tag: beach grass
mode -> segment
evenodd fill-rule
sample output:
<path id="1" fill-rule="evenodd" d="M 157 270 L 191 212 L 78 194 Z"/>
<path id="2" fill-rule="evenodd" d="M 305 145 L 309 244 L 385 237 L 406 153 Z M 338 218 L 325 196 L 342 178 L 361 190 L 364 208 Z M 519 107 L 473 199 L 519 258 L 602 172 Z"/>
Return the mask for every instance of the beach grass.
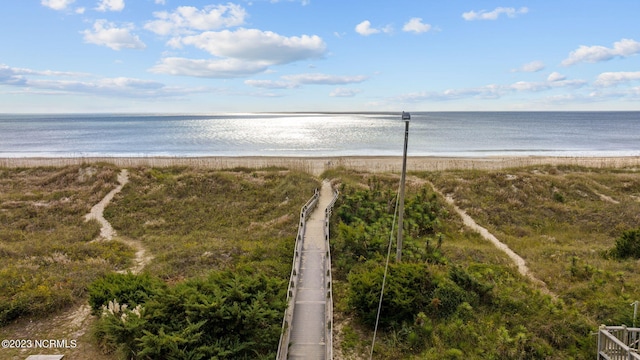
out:
<path id="1" fill-rule="evenodd" d="M 290 258 L 297 229 L 299 207 L 306 202 L 320 182 L 307 174 L 276 167 L 258 170 L 243 168 L 234 168 L 227 170 L 213 170 L 178 167 L 158 168 L 141 167 L 131 170 L 130 183 L 115 198 L 112 205 L 106 209 L 105 216 L 121 235 L 140 240 L 155 258 L 147 270 L 169 281 L 174 281 L 200 275 L 214 269 L 227 269 L 249 262 L 260 265 L 267 274 L 286 277 L 290 270 Z"/>
<path id="2" fill-rule="evenodd" d="M 636 168 L 589 168 L 572 165 L 536 165 L 526 167 L 491 170 L 453 170 L 409 173 L 407 195 L 410 199 L 425 188 L 430 191 L 432 183 L 441 193 L 454 198 L 455 203 L 523 258 L 534 276 L 545 282 L 552 295 L 543 293 L 535 283 L 519 274 L 510 259 L 478 234 L 468 229 L 442 197 L 438 196 L 437 205 L 443 209 L 437 231 L 443 235 L 442 253 L 448 266 L 460 266 L 481 281 L 493 286 L 491 304 L 473 304 L 469 309 L 459 308 L 446 320 L 431 316 L 426 343 L 412 340 L 421 330 L 411 323 L 398 324 L 377 333 L 376 358 L 422 358 L 427 359 L 456 358 L 520 358 L 530 356 L 554 359 L 589 359 L 595 356 L 595 338 L 592 334 L 600 324 L 632 326 L 633 309 L 629 304 L 640 298 L 640 282 L 636 275 L 640 269 L 639 259 L 616 259 L 609 255 L 618 238 L 626 231 L 640 227 L 640 174 Z M 333 252 L 335 317 L 338 338 L 344 341 L 336 348 L 345 356 L 368 357 L 372 336 L 371 328 L 363 323 L 349 302 L 351 284 L 339 266 L 343 252 Z M 336 184 L 373 193 L 372 178 L 385 179 L 377 182 L 395 191 L 400 178 L 395 174 L 375 174 L 345 169 L 336 169 L 323 174 L 337 179 Z M 336 218 L 333 230 L 339 231 Z M 412 247 L 424 243 L 424 238 Z M 366 199 L 372 195 L 359 195 Z M 364 267 L 367 259 L 361 258 Z"/>
<path id="3" fill-rule="evenodd" d="M 445 193 L 453 196 L 460 207 L 526 260 L 529 267 L 542 281 L 566 303 L 586 314 L 598 323 L 631 325 L 633 321 L 629 303 L 640 298 L 640 280 L 636 275 L 640 269 L 640 262 L 636 259 L 618 260 L 609 255 L 617 240 L 624 232 L 640 227 L 640 174 L 637 169 L 600 169 L 569 166 L 537 166 L 497 171 L 459 171 L 419 174 L 431 181 Z"/>
<path id="4" fill-rule="evenodd" d="M 85 214 L 117 185 L 118 167 L 103 163 L 86 163 L 59 167 L 22 167 L 0 168 L 0 325 L 11 325 L 9 332 L 0 327 L 0 335 L 9 338 L 28 335 L 32 323 L 44 322 L 39 327 L 49 336 L 60 334 L 76 340 L 70 332 L 63 329 L 47 329 L 47 323 L 57 323 L 59 319 L 53 316 L 86 304 L 88 286 L 108 273 L 130 271 L 134 265 L 136 248 L 128 245 L 135 242 L 145 249 L 147 259 L 144 273 L 172 285 L 191 279 L 205 278 L 212 272 L 250 268 L 285 285 L 289 273 L 300 208 L 311 196 L 320 183 L 316 178 L 306 173 L 275 166 L 253 169 L 240 167 L 218 170 L 180 166 L 159 168 L 139 167 L 129 169 L 129 182 L 105 209 L 105 216 L 117 232 L 112 241 L 98 240 L 101 226 L 96 220 L 85 221 Z M 100 353 L 90 339 L 81 337 L 81 349 L 65 349 L 65 357 L 80 359 Z M 28 353 L 2 349 L 2 357 Z M 84 323 L 84 318 L 69 321 Z M 113 353 L 105 358 L 115 358 Z"/>
<path id="5" fill-rule="evenodd" d="M 100 225 L 95 221 L 84 222 L 84 215 L 108 192 L 116 186 L 117 169 L 113 165 L 94 164 L 83 166 L 0 169 L 0 324 L 6 324 L 17 318 L 25 316 L 42 316 L 85 300 L 86 288 L 92 280 L 108 271 L 127 268 L 133 253 L 130 248 L 120 243 L 91 242 L 100 233 Z"/>
<path id="6" fill-rule="evenodd" d="M 116 186 L 120 164 L 85 161 L 60 166 L 13 166 L 0 168 L 0 313 L 2 325 L 23 320 L 35 321 L 86 301 L 88 284 L 107 273 L 131 269 L 135 256 L 129 241 L 140 242 L 151 258 L 143 271 L 172 285 L 207 276 L 210 272 L 239 270 L 247 265 L 266 275 L 285 280 L 289 274 L 300 206 L 308 199 L 321 178 L 329 178 L 337 188 L 394 194 L 399 179 L 394 159 L 358 159 L 295 161 L 292 169 L 283 161 L 229 159 L 223 163 L 181 163 L 178 158 L 160 166 L 129 162 L 129 182 L 105 209 L 105 216 L 117 232 L 113 242 L 93 241 L 101 231 L 97 221 L 84 222 L 84 215 Z M 422 342 L 415 339 L 415 324 L 399 325 L 381 332 L 375 354 L 380 358 L 479 358 L 490 353 L 500 358 L 517 358 L 524 354 L 543 354 L 548 359 L 585 358 L 595 357 L 595 338 L 590 335 L 602 323 L 610 325 L 631 324 L 633 309 L 629 304 L 640 299 L 639 261 L 633 259 L 619 260 L 607 255 L 620 235 L 640 225 L 640 174 L 632 161 L 599 162 L 593 167 L 582 167 L 583 161 L 537 166 L 522 158 L 513 169 L 484 158 L 461 170 L 433 170 L 463 162 L 423 164 L 408 176 L 407 196 L 414 199 L 423 192 L 433 194 L 431 183 L 440 191 L 455 198 L 456 204 L 525 259 L 535 276 L 545 282 L 556 298 L 541 292 L 537 285 L 520 275 L 508 256 L 468 228 L 439 194 L 432 201 L 440 210 L 434 233 L 414 237 L 406 243 L 407 263 L 425 260 L 423 248 L 434 248 L 439 234 L 444 239 L 441 245 L 442 263 L 430 263 L 429 268 L 438 279 L 446 278 L 454 265 L 492 287 L 491 302 L 463 305 L 447 318 L 420 318 Z M 367 357 L 372 331 L 357 319 L 348 300 L 350 292 L 349 273 L 335 267 L 344 254 L 333 252 L 336 347 L 346 356 Z M 350 266 L 358 266 L 381 257 L 357 258 Z M 337 235 L 337 222 L 332 220 L 332 237 Z M 79 353 L 72 350 L 66 353 L 72 359 Z"/>

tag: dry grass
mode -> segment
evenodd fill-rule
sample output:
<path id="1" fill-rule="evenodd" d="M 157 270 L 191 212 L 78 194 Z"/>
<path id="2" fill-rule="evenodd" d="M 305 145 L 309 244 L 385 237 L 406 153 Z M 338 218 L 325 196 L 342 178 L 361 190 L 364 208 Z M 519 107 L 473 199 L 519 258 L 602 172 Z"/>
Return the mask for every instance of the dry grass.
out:
<path id="1" fill-rule="evenodd" d="M 598 322 L 613 325 L 624 323 L 631 325 L 631 312 L 628 303 L 640 299 L 640 280 L 636 275 L 640 269 L 640 260 L 618 261 L 605 256 L 623 231 L 637 228 L 640 224 L 640 203 L 636 200 L 640 193 L 640 173 L 635 169 L 599 169 L 570 166 L 536 166 L 501 171 L 456 171 L 424 174 L 443 192 L 452 196 L 458 205 L 526 260 L 530 269 L 567 303 L 572 305 Z"/>
<path id="2" fill-rule="evenodd" d="M 87 285 L 101 275 L 114 270 L 128 268 L 133 250 L 119 242 L 105 243 L 91 241 L 100 233 L 100 226 L 97 221 L 85 222 L 84 217 L 95 203 L 116 186 L 117 169 L 111 165 L 101 164 L 92 164 L 55 168 L 0 168 L 0 323 L 7 326 L 0 327 L 0 339 L 62 339 L 78 341 L 78 346 L 85 347 L 90 343 L 86 330 L 85 316 L 79 313 L 83 308 L 80 304 L 85 301 Z M 35 353 L 82 353 L 87 358 L 101 359 L 99 355 L 86 350 L 0 349 L 0 358 L 22 358 Z"/>

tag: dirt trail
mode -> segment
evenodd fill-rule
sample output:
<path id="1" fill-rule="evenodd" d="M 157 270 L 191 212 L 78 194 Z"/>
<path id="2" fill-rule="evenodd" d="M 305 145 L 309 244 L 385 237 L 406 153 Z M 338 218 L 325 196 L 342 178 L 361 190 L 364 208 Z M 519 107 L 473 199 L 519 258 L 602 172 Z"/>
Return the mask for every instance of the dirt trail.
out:
<path id="1" fill-rule="evenodd" d="M 117 235 L 112 226 L 104 217 L 104 210 L 116 194 L 120 192 L 129 181 L 127 169 L 122 169 L 118 176 L 119 185 L 111 191 L 97 204 L 93 206 L 89 213 L 85 217 L 86 221 L 96 219 L 101 225 L 100 236 L 93 241 L 111 241 Z M 67 320 L 69 328 L 77 328 L 75 335 L 79 337 L 87 330 L 85 325 L 86 321 L 90 314 L 90 309 L 89 305 L 85 304 L 77 308 L 58 317 Z M 119 238 L 118 240 L 135 249 L 136 251 L 134 261 L 134 265 L 129 269 L 118 271 L 120 273 L 130 272 L 137 274 L 148 264 L 152 257 L 146 255 L 146 251 L 141 242 L 129 239 Z"/>
<path id="2" fill-rule="evenodd" d="M 116 236 L 116 232 L 108 221 L 104 217 L 104 210 L 116 194 L 120 192 L 129 181 L 127 169 L 122 169 L 118 176 L 119 185 L 111 191 L 97 204 L 93 206 L 89 213 L 85 217 L 86 221 L 96 219 L 101 225 L 100 236 L 93 241 L 111 241 Z M 75 329 L 74 336 L 77 338 L 83 335 L 87 329 L 86 323 L 91 311 L 89 305 L 83 304 L 77 308 L 56 317 L 56 321 L 62 319 L 70 329 Z M 120 238 L 118 240 L 128 245 L 136 250 L 134 261 L 134 265 L 130 268 L 125 270 L 119 271 L 119 273 L 125 273 L 129 271 L 135 274 L 139 273 L 153 257 L 146 255 L 146 251 L 141 242 L 133 240 Z"/>
<path id="3" fill-rule="evenodd" d="M 130 272 L 134 274 L 139 274 L 144 268 L 153 258 L 153 256 L 147 254 L 146 250 L 140 241 L 121 238 L 118 240 L 135 249 L 134 265 L 128 269 L 119 271 L 117 272 L 121 273 L 125 273 Z"/>
<path id="4" fill-rule="evenodd" d="M 96 219 L 101 225 L 100 237 L 93 241 L 111 241 L 117 234 L 109 222 L 105 219 L 103 214 L 106 207 L 117 193 L 119 193 L 129 180 L 127 170 L 123 169 L 118 176 L 119 185 L 105 196 L 99 203 L 93 206 L 89 214 L 85 215 L 85 220 Z M 137 275 L 151 260 L 153 256 L 147 255 L 146 250 L 140 241 L 122 238 L 119 238 L 118 240 L 135 249 L 135 253 L 134 264 L 131 268 L 119 271 L 121 273 L 131 272 Z"/>
<path id="5" fill-rule="evenodd" d="M 106 240 L 111 240 L 115 235 L 115 231 L 109 222 L 104 218 L 103 214 L 105 208 L 117 193 L 119 193 L 128 182 L 128 171 L 124 168 L 117 177 L 119 185 L 105 196 L 98 204 L 94 205 L 90 211 L 91 212 L 84 217 L 86 221 L 93 219 L 96 219 L 101 225 L 101 229 L 100 236 Z"/>
<path id="6" fill-rule="evenodd" d="M 546 283 L 536 277 L 527 266 L 525 260 L 506 245 L 499 240 L 485 228 L 476 223 L 467 213 L 456 205 L 454 200 L 451 196 L 442 194 L 434 185 L 430 183 L 431 187 L 439 194 L 445 198 L 446 202 L 453 207 L 456 212 L 462 219 L 464 224 L 468 227 L 479 233 L 483 238 L 491 242 L 496 247 L 507 255 L 514 263 L 517 267 L 519 272 L 530 280 L 539 287 L 542 292 L 556 299 L 557 295 L 550 291 L 547 287 Z"/>
<path id="7" fill-rule="evenodd" d="M 78 348 L 71 351 L 66 351 L 65 359 L 81 359 L 92 358 L 97 360 L 110 358 L 91 346 L 84 338 L 91 321 L 91 308 L 86 303 L 49 317 L 32 321 L 21 325 L 12 325 L 6 328 L 7 334 L 11 334 L 17 338 L 49 338 L 53 332 L 59 338 L 78 340 Z M 111 225 L 104 217 L 104 210 L 113 198 L 128 182 L 128 170 L 122 169 L 118 176 L 119 185 L 105 196 L 100 202 L 93 206 L 89 213 L 85 217 L 86 221 L 96 219 L 101 225 L 100 235 L 92 241 L 112 241 L 117 234 Z M 151 260 L 152 256 L 148 255 L 144 247 L 140 241 L 123 238 L 116 239 L 135 249 L 134 265 L 129 268 L 119 272 L 123 273 L 129 271 L 135 274 L 139 273 Z"/>

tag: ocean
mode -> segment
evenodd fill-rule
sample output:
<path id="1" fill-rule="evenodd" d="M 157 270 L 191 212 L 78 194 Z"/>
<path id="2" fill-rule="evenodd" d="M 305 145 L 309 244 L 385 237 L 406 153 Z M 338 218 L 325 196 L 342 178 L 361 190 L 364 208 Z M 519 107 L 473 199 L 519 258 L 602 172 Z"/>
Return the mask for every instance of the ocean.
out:
<path id="1" fill-rule="evenodd" d="M 399 113 L 264 113 L 197 115 L 134 115 L 116 114 L 24 115 L 0 114 L 0 157 L 136 157 L 159 156 L 182 157 L 213 156 L 299 156 L 303 157 L 348 156 L 402 156 L 405 126 Z M 415 156 L 478 157 L 491 156 L 640 156 L 640 112 L 411 112 L 408 154 Z"/>

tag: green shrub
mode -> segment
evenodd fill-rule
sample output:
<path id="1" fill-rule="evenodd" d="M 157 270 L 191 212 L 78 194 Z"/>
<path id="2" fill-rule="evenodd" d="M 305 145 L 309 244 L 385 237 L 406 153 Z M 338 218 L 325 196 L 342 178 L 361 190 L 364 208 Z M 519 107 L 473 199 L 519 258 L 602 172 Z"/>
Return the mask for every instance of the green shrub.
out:
<path id="1" fill-rule="evenodd" d="M 474 301 L 470 299 L 477 294 L 470 292 L 466 292 L 454 282 L 448 279 L 444 279 L 439 282 L 431 297 L 430 307 L 433 313 L 438 317 L 445 318 L 455 313 L 460 305 L 464 302 L 470 303 Z"/>
<path id="2" fill-rule="evenodd" d="M 417 314 L 426 308 L 435 286 L 428 266 L 424 264 L 406 263 L 390 264 L 386 282 L 379 324 L 383 328 L 388 328 L 393 325 L 399 325 L 404 322 L 413 323 Z M 349 303 L 365 324 L 373 327 L 375 324 L 384 273 L 384 268 L 380 267 L 369 269 L 365 267 L 359 271 L 353 271 L 349 277 L 350 288 L 349 297 Z"/>
<path id="3" fill-rule="evenodd" d="M 611 251 L 612 255 L 618 259 L 633 258 L 640 258 L 640 228 L 638 229 L 625 231 L 616 241 L 615 246 Z"/>
<path id="4" fill-rule="evenodd" d="M 94 313 L 98 313 L 101 309 L 103 305 L 107 305 L 111 301 L 116 301 L 121 304 L 127 304 L 130 308 L 146 302 L 151 297 L 159 292 L 164 286 L 160 280 L 153 278 L 149 274 L 137 275 L 129 273 L 125 274 L 114 273 L 110 273 L 92 283 L 89 287 L 89 303 Z"/>
<path id="5" fill-rule="evenodd" d="M 476 293 L 482 301 L 486 302 L 490 302 L 491 292 L 493 290 L 493 286 L 482 282 L 463 268 L 464 267 L 453 265 L 450 267 L 450 271 L 449 275 L 451 279 L 455 283 L 463 289 L 469 291 Z"/>
<path id="6" fill-rule="evenodd" d="M 102 312 L 94 331 L 97 341 L 105 352 L 118 352 L 121 358 L 132 359 L 242 359 L 273 358 L 279 342 L 282 317 L 285 307 L 285 282 L 280 279 L 266 276 L 249 268 L 214 272 L 204 279 L 189 280 L 174 286 L 158 286 L 158 280 L 146 275 L 128 275 L 110 276 L 108 281 L 101 279 L 98 286 L 92 286 L 92 299 L 107 299 L 111 297 L 130 298 L 127 307 L 111 302 Z"/>

